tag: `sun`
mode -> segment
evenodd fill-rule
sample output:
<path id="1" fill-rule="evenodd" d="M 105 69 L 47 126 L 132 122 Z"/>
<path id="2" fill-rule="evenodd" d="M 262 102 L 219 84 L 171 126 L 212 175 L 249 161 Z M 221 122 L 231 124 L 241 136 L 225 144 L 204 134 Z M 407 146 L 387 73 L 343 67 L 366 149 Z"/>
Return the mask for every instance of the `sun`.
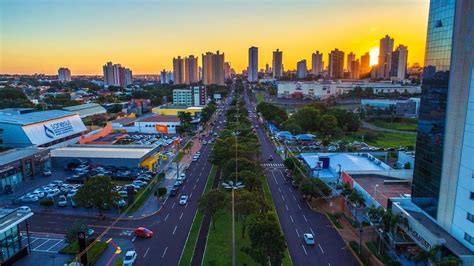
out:
<path id="1" fill-rule="evenodd" d="M 379 64 L 378 63 L 379 47 L 372 47 L 369 52 L 370 56 L 370 64 L 371 66 Z"/>

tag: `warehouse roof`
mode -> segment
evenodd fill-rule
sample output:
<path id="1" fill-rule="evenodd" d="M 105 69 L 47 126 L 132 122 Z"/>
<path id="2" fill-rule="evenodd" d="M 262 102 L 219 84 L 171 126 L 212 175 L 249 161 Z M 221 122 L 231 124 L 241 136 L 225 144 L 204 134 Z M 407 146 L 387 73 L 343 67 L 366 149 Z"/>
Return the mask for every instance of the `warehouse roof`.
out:
<path id="1" fill-rule="evenodd" d="M 26 125 L 38 123 L 69 116 L 76 115 L 73 113 L 68 111 L 62 110 L 50 110 L 46 111 L 32 112 L 21 114 L 15 114 L 4 112 L 0 109 L 0 123 L 14 124 L 17 125 Z"/>
<path id="2" fill-rule="evenodd" d="M 63 110 L 74 112 L 79 114 L 81 118 L 83 118 L 95 115 L 107 113 L 106 109 L 100 105 L 96 103 L 86 103 L 88 104 L 77 105 L 68 107 L 64 107 Z"/>
<path id="3" fill-rule="evenodd" d="M 64 157 L 87 158 L 106 158 L 129 159 L 140 159 L 154 149 L 145 147 L 142 148 L 134 147 L 87 147 L 67 147 L 51 150 L 51 157 Z"/>
<path id="4" fill-rule="evenodd" d="M 169 116 L 153 115 L 140 120 L 137 122 L 157 122 L 155 123 L 164 122 L 180 122 L 180 121 L 179 117 L 175 116 Z"/>

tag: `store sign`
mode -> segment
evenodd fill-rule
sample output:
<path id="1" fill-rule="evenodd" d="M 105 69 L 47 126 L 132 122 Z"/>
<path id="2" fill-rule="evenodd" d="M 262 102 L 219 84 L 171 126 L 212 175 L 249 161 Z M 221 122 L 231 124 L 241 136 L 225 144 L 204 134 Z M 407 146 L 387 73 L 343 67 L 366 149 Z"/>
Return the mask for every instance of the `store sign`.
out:
<path id="1" fill-rule="evenodd" d="M 41 145 L 49 142 L 76 134 L 81 133 L 87 130 L 87 129 L 78 115 L 74 115 L 39 123 L 23 126 L 23 129 L 26 135 L 33 145 Z"/>
<path id="2" fill-rule="evenodd" d="M 421 246 L 426 250 L 430 250 L 432 247 L 432 246 L 424 237 L 411 227 L 408 227 L 407 230 L 411 237 Z"/>
<path id="3" fill-rule="evenodd" d="M 49 124 L 50 125 L 43 125 L 44 127 L 44 131 L 46 136 L 52 139 L 53 139 L 58 136 L 64 135 L 66 134 L 74 131 L 71 122 L 68 120 L 58 122 Z"/>

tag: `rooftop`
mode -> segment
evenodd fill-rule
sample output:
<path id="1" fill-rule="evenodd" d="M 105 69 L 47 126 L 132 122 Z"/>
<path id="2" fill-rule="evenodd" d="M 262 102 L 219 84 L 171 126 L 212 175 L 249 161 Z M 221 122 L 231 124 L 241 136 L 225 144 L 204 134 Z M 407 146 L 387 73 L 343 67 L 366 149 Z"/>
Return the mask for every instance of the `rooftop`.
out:
<path id="1" fill-rule="evenodd" d="M 152 115 L 154 116 L 149 116 L 143 119 L 139 120 L 139 122 L 180 122 L 180 120 L 178 117 L 174 116 L 170 116 Z"/>
<path id="2" fill-rule="evenodd" d="M 99 146 L 88 145 L 86 146 L 74 146 L 55 149 L 51 151 L 51 157 L 65 157 L 88 158 L 103 158 L 126 159 L 140 159 L 146 155 L 154 149 L 151 147 L 138 147 L 133 145 L 127 146 L 120 146 L 108 147 L 103 145 Z"/>
<path id="3" fill-rule="evenodd" d="M 0 153 L 0 165 L 6 165 L 19 159 L 25 158 L 35 154 L 39 152 L 40 150 L 39 148 L 33 147 L 29 147 L 27 148 L 20 148 L 16 149 L 8 150 L 4 152 Z"/>
<path id="4" fill-rule="evenodd" d="M 133 123 L 139 118 L 133 117 L 125 117 L 117 119 L 111 122 L 114 124 L 117 124 L 128 125 Z"/>
<path id="5" fill-rule="evenodd" d="M 99 114 L 102 114 L 107 112 L 105 108 L 98 104 L 94 103 L 86 103 L 88 104 L 76 105 L 77 106 L 64 107 L 63 110 L 74 112 L 79 114 L 81 118 L 82 118 Z"/>
<path id="6" fill-rule="evenodd" d="M 338 165 L 341 165 L 342 170 L 347 172 L 356 171 L 381 171 L 391 169 L 390 167 L 383 162 L 375 158 L 369 159 L 374 157 L 366 153 L 303 153 L 299 155 L 306 161 L 306 163 L 312 168 L 314 168 L 321 157 L 328 157 L 330 161 L 330 166 L 334 168 L 334 169 L 338 168 Z"/>
<path id="7" fill-rule="evenodd" d="M 76 115 L 73 113 L 68 111 L 62 110 L 50 110 L 46 111 L 32 112 L 21 114 L 13 114 L 9 112 L 5 112 L 5 109 L 0 110 L 0 123 L 12 124 L 17 125 L 26 125 L 38 123 L 56 119 Z"/>
<path id="8" fill-rule="evenodd" d="M 30 217 L 33 216 L 33 212 L 19 212 L 15 209 L 11 209 L 1 208 L 0 211 L 0 234 L 4 233 L 8 230 L 12 228 Z"/>
<path id="9" fill-rule="evenodd" d="M 352 174 L 351 177 L 369 194 L 379 203 L 386 209 L 387 207 L 388 198 L 396 197 L 400 197 L 407 194 L 411 194 L 411 188 L 409 182 L 397 182 L 399 179 L 390 178 L 390 177 L 373 174 L 368 174 L 362 175 Z"/>

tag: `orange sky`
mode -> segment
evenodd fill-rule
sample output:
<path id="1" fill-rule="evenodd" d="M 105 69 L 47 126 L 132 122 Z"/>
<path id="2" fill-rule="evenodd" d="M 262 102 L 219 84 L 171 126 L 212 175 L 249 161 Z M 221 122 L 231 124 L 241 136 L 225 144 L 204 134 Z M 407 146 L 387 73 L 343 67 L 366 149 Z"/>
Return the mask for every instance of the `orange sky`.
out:
<path id="1" fill-rule="evenodd" d="M 266 63 L 271 65 L 272 51 L 278 48 L 283 51 L 283 61 L 285 69 L 294 69 L 298 60 L 307 59 L 309 66 L 312 51 L 323 51 L 325 64 L 329 50 L 337 48 L 347 53 L 354 52 L 358 56 L 378 46 L 379 40 L 387 33 L 395 39 L 395 47 L 399 44 L 407 45 L 409 50 L 409 64 L 416 62 L 423 63 L 429 0 L 423 0 L 242 0 L 200 0 L 164 1 L 142 0 L 133 1 L 119 0 L 110 1 L 6 0 L 0 2 L 0 73 L 39 73 L 54 74 L 60 66 L 70 67 L 73 75 L 84 74 L 102 74 L 102 65 L 109 60 L 132 69 L 134 74 L 157 73 L 164 68 L 171 70 L 173 56 L 195 54 L 201 59 L 201 54 L 207 51 L 221 50 L 238 73 L 247 66 L 249 46 L 259 46 L 259 68 L 264 68 Z"/>

